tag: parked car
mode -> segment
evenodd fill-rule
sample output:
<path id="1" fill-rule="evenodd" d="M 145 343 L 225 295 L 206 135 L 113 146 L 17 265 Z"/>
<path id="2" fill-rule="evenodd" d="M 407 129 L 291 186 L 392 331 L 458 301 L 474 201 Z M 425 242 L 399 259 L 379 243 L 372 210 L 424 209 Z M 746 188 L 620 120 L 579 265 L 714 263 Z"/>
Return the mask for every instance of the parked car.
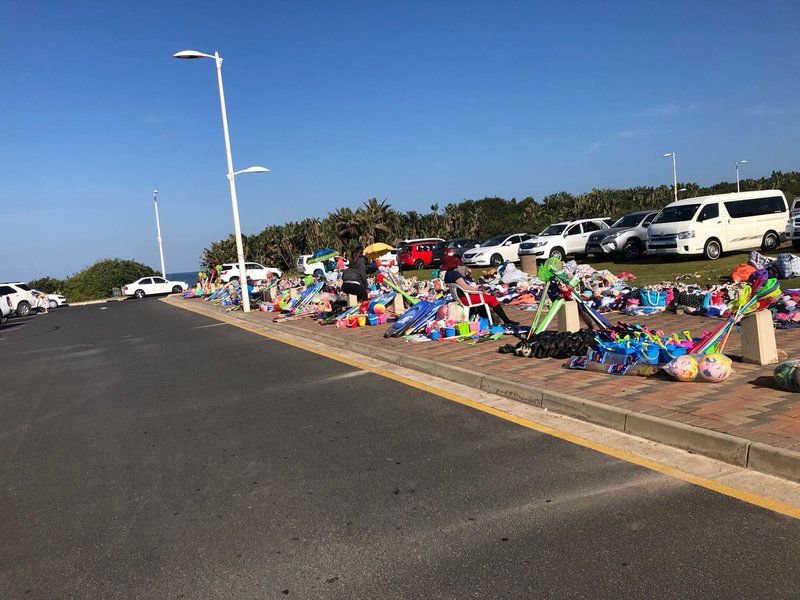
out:
<path id="1" fill-rule="evenodd" d="M 791 204 L 790 217 L 785 228 L 785 235 L 788 240 L 790 240 L 795 249 L 800 249 L 800 197 L 796 197 Z"/>
<path id="2" fill-rule="evenodd" d="M 310 255 L 300 255 L 297 260 L 296 265 L 297 272 L 302 275 L 313 275 L 316 277 L 322 277 L 326 273 L 332 273 L 335 269 L 336 261 L 340 255 L 337 251 L 326 250 Z M 279 278 L 282 273 L 277 269 L 267 269 L 275 272 Z M 317 260 L 317 256 L 323 257 L 327 256 L 331 257 L 324 260 Z M 345 266 L 349 266 L 349 261 L 343 258 Z M 248 276 L 251 274 L 248 269 Z"/>
<path id="3" fill-rule="evenodd" d="M 421 238 L 405 239 L 398 242 L 396 247 L 398 248 L 403 245 L 424 242 L 435 242 L 433 243 L 444 241 L 442 238 L 436 237 L 428 237 L 426 238 Z"/>
<path id="4" fill-rule="evenodd" d="M 269 271 L 279 278 L 282 274 L 282 271 L 276 268 L 269 268 L 257 263 L 245 262 L 246 278 L 254 281 L 266 279 Z M 226 283 L 239 280 L 239 267 L 238 263 L 223 263 L 220 275 L 220 281 Z"/>
<path id="5" fill-rule="evenodd" d="M 48 298 L 49 304 L 48 308 L 56 308 L 60 306 L 64 306 L 67 304 L 66 297 L 62 295 L 58 294 L 48 294 L 39 290 L 31 289 L 32 293 L 37 296 L 42 295 Z"/>
<path id="6" fill-rule="evenodd" d="M 9 282 L 0 284 L 0 296 L 8 296 L 10 300 L 14 314 L 21 317 L 26 317 L 33 313 L 38 301 L 27 284 L 20 282 Z"/>
<path id="7" fill-rule="evenodd" d="M 462 260 L 465 265 L 474 266 L 498 266 L 506 261 L 517 262 L 519 259 L 518 251 L 521 243 L 533 237 L 533 235 L 528 233 L 516 233 L 496 236 L 485 241 L 477 248 L 464 251 L 462 255 Z"/>
<path id="8" fill-rule="evenodd" d="M 392 250 L 374 260 L 376 265 L 380 267 L 390 267 L 398 265 L 398 259 L 396 251 Z"/>
<path id="9" fill-rule="evenodd" d="M 722 194 L 686 199 L 670 203 L 658 213 L 648 230 L 647 252 L 651 254 L 668 255 L 702 255 L 708 260 L 717 260 L 724 251 L 747 249 L 759 246 L 764 250 L 773 250 L 778 247 L 785 232 L 789 218 L 789 209 L 784 194 L 779 190 L 758 191 Z"/>
<path id="10" fill-rule="evenodd" d="M 12 315 L 13 309 L 10 295 L 6 294 L 4 296 L 0 290 L 0 324 L 6 321 L 8 317 Z"/>
<path id="11" fill-rule="evenodd" d="M 471 249 L 476 248 L 480 246 L 480 240 L 459 238 L 446 241 L 442 241 L 437 243 L 433 251 L 432 264 L 441 266 L 446 256 L 451 256 L 461 258 L 465 251 Z"/>
<path id="12" fill-rule="evenodd" d="M 174 293 L 180 293 L 186 290 L 188 287 L 187 283 L 182 281 L 168 281 L 162 277 L 155 276 L 151 277 L 144 277 L 130 284 L 123 286 L 122 291 L 125 296 L 131 296 L 140 299 L 149 295 L 154 295 Z"/>
<path id="13" fill-rule="evenodd" d="M 598 231 L 590 234 L 585 249 L 585 253 L 600 256 L 619 256 L 627 260 L 635 260 L 646 251 L 647 229 L 659 211 L 642 211 L 629 214 L 619 219 L 608 229 Z"/>
<path id="14" fill-rule="evenodd" d="M 407 242 L 397 247 L 397 261 L 400 269 L 422 269 L 431 266 L 433 262 L 433 252 L 434 248 L 438 242 L 444 240 L 436 239 L 429 239 L 427 240 Z"/>
<path id="15" fill-rule="evenodd" d="M 609 229 L 605 220 L 599 219 L 582 219 L 557 223 L 550 225 L 537 236 L 532 239 L 520 245 L 519 255 L 532 255 L 537 257 L 546 258 L 552 257 L 562 259 L 569 255 L 577 256 L 585 253 L 588 238 L 592 233 Z"/>

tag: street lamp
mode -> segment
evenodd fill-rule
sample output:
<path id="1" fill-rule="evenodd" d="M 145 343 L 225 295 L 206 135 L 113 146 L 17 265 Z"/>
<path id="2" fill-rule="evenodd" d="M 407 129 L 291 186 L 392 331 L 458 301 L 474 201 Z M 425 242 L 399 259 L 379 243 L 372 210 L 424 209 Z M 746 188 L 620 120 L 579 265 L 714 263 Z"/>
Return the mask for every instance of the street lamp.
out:
<path id="1" fill-rule="evenodd" d="M 740 165 L 745 164 L 749 163 L 748 162 L 747 160 L 741 160 L 736 162 L 736 175 L 737 189 L 737 193 L 740 192 Z"/>
<path id="2" fill-rule="evenodd" d="M 228 171 L 227 176 L 229 182 L 234 225 L 234 231 L 238 257 L 239 275 L 239 280 L 241 288 L 242 304 L 244 313 L 250 311 L 249 295 L 247 289 L 247 278 L 242 240 L 235 181 L 235 176 L 239 174 L 252 173 L 261 173 L 269 171 L 264 167 L 256 166 L 234 172 L 230 143 L 229 132 L 221 69 L 223 60 L 217 51 L 212 55 L 191 50 L 184 50 L 174 54 L 172 58 L 185 59 L 209 58 L 215 60 L 216 67 L 225 145 Z"/>
<path id="3" fill-rule="evenodd" d="M 673 165 L 674 194 L 675 201 L 679 200 L 678 199 L 677 177 L 676 162 L 676 155 L 676 152 L 666 153 L 662 157 L 672 157 Z"/>
<path id="4" fill-rule="evenodd" d="M 153 191 L 155 213 L 157 229 L 157 239 L 159 247 L 162 276 L 166 280 L 166 275 L 162 242 L 159 217 L 157 197 L 158 195 L 158 189 Z"/>
<path id="5" fill-rule="evenodd" d="M 684 187 L 682 189 L 681 187 L 678 191 L 680 194 L 680 192 L 684 192 L 688 191 L 688 189 Z"/>

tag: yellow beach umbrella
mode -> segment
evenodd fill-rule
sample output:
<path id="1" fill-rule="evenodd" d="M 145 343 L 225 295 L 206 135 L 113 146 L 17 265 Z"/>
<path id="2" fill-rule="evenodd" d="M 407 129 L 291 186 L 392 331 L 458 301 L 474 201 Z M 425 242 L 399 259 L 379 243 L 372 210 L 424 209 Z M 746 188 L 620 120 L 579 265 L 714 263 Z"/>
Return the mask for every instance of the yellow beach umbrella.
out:
<path id="1" fill-rule="evenodd" d="M 385 243 L 380 242 L 374 243 L 364 248 L 363 253 L 364 256 L 371 260 L 374 260 L 395 249 L 394 248 Z"/>

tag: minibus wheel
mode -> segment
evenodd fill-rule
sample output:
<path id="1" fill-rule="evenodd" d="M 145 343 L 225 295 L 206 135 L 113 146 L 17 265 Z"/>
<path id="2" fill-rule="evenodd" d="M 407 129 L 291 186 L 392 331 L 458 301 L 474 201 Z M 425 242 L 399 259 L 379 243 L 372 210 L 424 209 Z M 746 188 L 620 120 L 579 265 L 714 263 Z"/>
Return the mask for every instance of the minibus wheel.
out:
<path id="1" fill-rule="evenodd" d="M 780 241 L 778 235 L 773 231 L 768 231 L 764 236 L 761 247 L 765 251 L 771 251 L 776 249 L 779 245 Z"/>
<path id="2" fill-rule="evenodd" d="M 710 260 L 717 260 L 720 256 L 722 251 L 720 242 L 715 238 L 711 238 L 705 243 L 703 255 L 705 259 Z"/>

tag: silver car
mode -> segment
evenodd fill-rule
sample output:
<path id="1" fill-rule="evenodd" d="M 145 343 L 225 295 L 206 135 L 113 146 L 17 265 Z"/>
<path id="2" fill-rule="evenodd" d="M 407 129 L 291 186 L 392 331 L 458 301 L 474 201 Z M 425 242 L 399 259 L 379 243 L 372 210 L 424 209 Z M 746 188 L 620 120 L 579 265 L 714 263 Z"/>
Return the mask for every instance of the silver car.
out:
<path id="1" fill-rule="evenodd" d="M 596 256 L 609 256 L 620 257 L 626 260 L 634 260 L 644 253 L 646 246 L 648 228 L 659 211 L 642 211 L 629 214 L 617 220 L 610 228 L 591 234 L 586 242 L 586 254 L 592 254 Z"/>

